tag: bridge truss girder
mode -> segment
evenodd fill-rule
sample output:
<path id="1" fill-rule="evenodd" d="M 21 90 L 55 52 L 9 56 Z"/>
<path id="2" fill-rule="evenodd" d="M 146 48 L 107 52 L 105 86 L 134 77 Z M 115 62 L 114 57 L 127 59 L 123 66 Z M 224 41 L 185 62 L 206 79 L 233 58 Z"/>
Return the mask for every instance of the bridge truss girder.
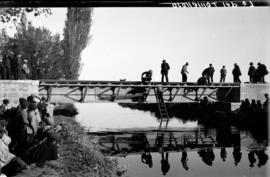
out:
<path id="1" fill-rule="evenodd" d="M 89 102 L 88 98 L 92 97 L 91 101 L 110 101 L 110 102 L 122 100 L 127 100 L 131 99 L 132 101 L 139 102 L 145 101 L 148 102 L 155 102 L 155 90 L 160 89 L 163 93 L 164 100 L 174 102 L 187 100 L 192 101 L 198 101 L 205 96 L 217 101 L 228 100 L 227 97 L 229 97 L 231 93 L 239 90 L 239 96 L 240 94 L 240 86 L 235 84 L 229 85 L 230 84 L 223 85 L 219 84 L 215 84 L 208 86 L 197 85 L 193 83 L 192 84 L 180 83 L 177 84 L 173 83 L 166 84 L 158 83 L 143 84 L 139 82 L 129 82 L 125 83 L 124 81 L 120 82 L 104 82 L 106 81 L 92 83 L 94 81 L 90 81 L 87 83 L 82 83 L 78 81 L 73 83 L 65 82 L 45 82 L 40 83 L 39 89 L 40 95 L 46 95 L 48 100 L 52 101 L 52 97 L 61 97 L 69 99 L 69 101 L 78 102 Z M 237 102 L 241 101 L 240 100 L 240 96 L 234 100 Z M 222 97 L 218 96 L 220 90 L 222 90 Z"/>

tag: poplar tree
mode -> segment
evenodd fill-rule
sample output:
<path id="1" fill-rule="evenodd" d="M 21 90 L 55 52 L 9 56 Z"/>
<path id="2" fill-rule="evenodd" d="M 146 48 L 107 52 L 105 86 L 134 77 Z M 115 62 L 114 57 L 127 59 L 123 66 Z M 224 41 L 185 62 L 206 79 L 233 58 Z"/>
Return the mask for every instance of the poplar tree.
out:
<path id="1" fill-rule="evenodd" d="M 68 8 L 64 31 L 64 37 L 62 45 L 63 45 L 64 55 L 64 59 L 63 68 L 64 66 L 65 79 L 78 79 L 80 73 L 79 72 L 81 68 L 81 54 L 83 50 L 87 45 L 90 37 L 89 34 L 92 20 L 91 19 L 92 14 L 93 10 L 92 8 Z"/>

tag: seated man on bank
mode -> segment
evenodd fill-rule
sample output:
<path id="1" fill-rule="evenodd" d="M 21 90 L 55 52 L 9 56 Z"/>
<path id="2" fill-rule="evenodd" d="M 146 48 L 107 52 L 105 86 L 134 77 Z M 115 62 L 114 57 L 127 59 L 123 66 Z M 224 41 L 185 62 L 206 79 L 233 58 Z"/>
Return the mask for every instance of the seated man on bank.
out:
<path id="1" fill-rule="evenodd" d="M 146 71 L 142 73 L 141 78 L 143 84 L 149 83 L 152 79 L 152 70 L 148 70 L 150 71 Z"/>
<path id="2" fill-rule="evenodd" d="M 8 133 L 6 129 L 6 124 L 7 124 L 4 120 L 0 120 L 0 174 L 2 173 L 8 176 L 12 176 L 21 171 L 25 169 L 28 169 L 29 167 L 23 160 L 12 153 L 10 152 L 9 147 L 10 142 L 11 144 L 11 139 L 8 135 Z"/>

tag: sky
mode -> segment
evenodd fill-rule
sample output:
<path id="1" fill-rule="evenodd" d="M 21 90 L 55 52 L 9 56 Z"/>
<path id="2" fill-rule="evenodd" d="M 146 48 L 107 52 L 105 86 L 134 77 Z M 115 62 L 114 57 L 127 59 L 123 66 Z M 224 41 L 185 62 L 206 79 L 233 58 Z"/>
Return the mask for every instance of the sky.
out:
<path id="1" fill-rule="evenodd" d="M 215 68 L 214 81 L 218 82 L 220 76 L 219 72 L 222 66 L 225 65 L 228 73 L 226 80 L 228 82 L 232 82 L 232 71 L 234 63 L 238 63 L 242 72 L 241 80 L 244 82 L 249 80 L 247 75 L 249 64 L 252 60 L 257 66 L 258 62 L 265 63 L 270 71 L 270 7 L 259 7 L 249 8 L 242 7 L 238 8 L 94 8 L 90 33 L 91 39 L 82 53 L 82 60 L 83 68 L 80 76 L 80 80 L 114 80 L 125 79 L 128 81 L 140 80 L 141 72 L 151 69 L 153 70 L 153 81 L 160 81 L 161 77 L 160 70 L 160 66 L 163 59 L 167 61 L 171 68 L 169 72 L 169 81 L 181 81 L 181 68 L 185 62 L 189 62 L 188 71 L 188 82 L 196 82 L 201 75 L 202 70 L 212 63 Z M 35 26 L 44 26 L 48 28 L 54 33 L 58 33 L 63 34 L 64 23 L 66 16 L 66 8 L 54 8 L 52 16 L 34 18 L 29 16 Z M 269 74 L 265 80 L 270 80 Z"/>

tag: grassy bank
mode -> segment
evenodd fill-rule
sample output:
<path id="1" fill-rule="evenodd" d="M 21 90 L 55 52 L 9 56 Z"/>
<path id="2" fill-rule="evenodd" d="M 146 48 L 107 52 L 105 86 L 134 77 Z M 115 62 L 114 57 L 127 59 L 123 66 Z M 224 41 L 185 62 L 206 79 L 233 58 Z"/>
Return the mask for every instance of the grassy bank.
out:
<path id="1" fill-rule="evenodd" d="M 70 117 L 58 115 L 54 117 L 56 124 L 63 124 L 63 130 L 61 136 L 61 142 L 60 146 L 59 151 L 60 156 L 58 160 L 46 162 L 42 167 L 31 165 L 30 169 L 22 172 L 16 176 L 18 177 L 81 177 L 98 177 L 121 176 L 122 172 L 118 165 L 116 161 L 109 158 L 100 153 L 97 146 L 95 146 L 91 137 L 84 132 L 82 127 L 76 122 L 74 117 Z"/>

